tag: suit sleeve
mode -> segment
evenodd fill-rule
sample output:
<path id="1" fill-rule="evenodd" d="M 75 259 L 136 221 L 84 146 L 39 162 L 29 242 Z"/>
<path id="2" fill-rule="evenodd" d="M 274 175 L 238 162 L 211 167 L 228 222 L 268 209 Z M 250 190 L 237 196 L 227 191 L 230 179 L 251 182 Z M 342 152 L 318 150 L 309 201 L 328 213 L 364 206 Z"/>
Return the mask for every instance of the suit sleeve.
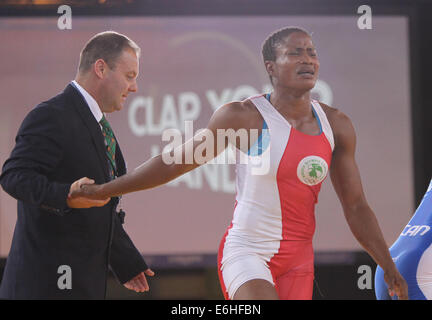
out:
<path id="1" fill-rule="evenodd" d="M 119 218 L 117 213 L 114 213 L 113 240 L 112 238 L 110 261 L 111 268 L 114 273 L 120 282 L 123 284 L 127 282 L 148 268 L 141 254 L 137 249 L 125 231 Z"/>
<path id="2" fill-rule="evenodd" d="M 2 173 L 0 177 L 0 183 L 5 191 L 13 197 L 26 203 L 38 206 L 53 213 L 62 215 L 69 210 L 66 201 L 70 187 L 70 183 L 60 183 L 50 179 L 61 161 L 63 154 L 62 146 L 64 142 L 63 138 L 64 136 L 58 119 L 54 111 L 46 105 L 39 105 L 28 114 L 24 120 L 18 132 L 16 139 L 16 144 L 12 151 L 10 156 L 3 165 Z"/>

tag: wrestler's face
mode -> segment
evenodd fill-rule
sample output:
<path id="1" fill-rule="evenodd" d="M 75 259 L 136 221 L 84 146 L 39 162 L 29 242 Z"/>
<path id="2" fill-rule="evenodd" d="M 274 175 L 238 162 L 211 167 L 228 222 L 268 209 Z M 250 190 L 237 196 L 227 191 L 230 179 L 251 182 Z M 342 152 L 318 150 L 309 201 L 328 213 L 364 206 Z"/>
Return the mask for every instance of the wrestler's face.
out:
<path id="1" fill-rule="evenodd" d="M 138 75 L 139 63 L 136 53 L 133 49 L 127 48 L 122 53 L 115 62 L 115 67 L 111 70 L 107 65 L 107 69 L 102 80 L 101 87 L 100 107 L 102 111 L 108 113 L 121 110 L 124 107 L 126 99 L 129 93 L 137 91 L 137 84 L 136 80 Z"/>
<path id="2" fill-rule="evenodd" d="M 272 76 L 274 87 L 278 86 L 298 90 L 310 90 L 314 87 L 318 77 L 319 63 L 314 45 L 310 36 L 302 32 L 293 32 L 279 44 L 275 48 L 276 57 L 275 61 L 266 61 L 267 72 Z"/>

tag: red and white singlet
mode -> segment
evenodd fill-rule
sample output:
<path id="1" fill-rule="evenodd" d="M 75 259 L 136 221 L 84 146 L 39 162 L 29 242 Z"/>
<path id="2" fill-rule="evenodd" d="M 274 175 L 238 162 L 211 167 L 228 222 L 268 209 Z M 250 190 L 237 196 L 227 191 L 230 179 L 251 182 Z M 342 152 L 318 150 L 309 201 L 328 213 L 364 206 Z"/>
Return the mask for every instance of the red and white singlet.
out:
<path id="1" fill-rule="evenodd" d="M 248 157 L 248 163 L 236 163 L 236 183 L 237 193 L 233 219 L 221 242 L 218 254 L 218 269 L 221 286 L 226 299 L 232 299 L 238 288 L 247 281 L 255 279 L 265 279 L 274 285 L 281 299 L 312 299 L 314 273 L 312 240 L 315 229 L 315 219 L 314 210 L 322 182 L 328 174 L 334 145 L 334 140 L 332 130 L 324 111 L 317 101 L 312 100 L 312 109 L 320 129 L 319 135 L 309 135 L 296 130 L 271 104 L 263 95 L 249 97 L 262 116 L 268 128 L 262 135 L 267 132 L 269 142 L 260 155 L 248 155 L 237 149 L 237 157 Z M 261 169 L 257 168 L 256 163 L 260 163 Z"/>

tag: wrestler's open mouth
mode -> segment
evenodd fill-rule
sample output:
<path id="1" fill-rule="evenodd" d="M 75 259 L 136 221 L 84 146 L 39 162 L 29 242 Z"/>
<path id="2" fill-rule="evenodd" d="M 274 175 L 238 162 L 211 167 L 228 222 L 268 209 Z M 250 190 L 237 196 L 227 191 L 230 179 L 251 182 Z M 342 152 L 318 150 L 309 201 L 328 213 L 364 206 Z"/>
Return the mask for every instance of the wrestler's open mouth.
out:
<path id="1" fill-rule="evenodd" d="M 303 68 L 302 68 L 297 71 L 297 74 L 301 75 L 303 74 L 307 74 L 314 75 L 315 73 L 315 72 L 314 68 L 310 68 L 307 67 Z"/>

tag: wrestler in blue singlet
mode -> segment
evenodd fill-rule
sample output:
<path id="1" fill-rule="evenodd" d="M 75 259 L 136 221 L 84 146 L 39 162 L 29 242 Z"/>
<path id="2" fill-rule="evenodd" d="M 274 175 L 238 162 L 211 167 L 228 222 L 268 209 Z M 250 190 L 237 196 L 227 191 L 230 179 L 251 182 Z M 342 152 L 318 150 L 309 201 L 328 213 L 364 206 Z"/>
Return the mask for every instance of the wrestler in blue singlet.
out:
<path id="1" fill-rule="evenodd" d="M 399 271 L 406 281 L 408 286 L 409 299 L 416 300 L 432 300 L 432 203 L 432 179 L 428 189 L 415 213 L 394 244 L 390 248 L 391 255 Z M 378 267 L 375 276 L 375 292 L 378 300 L 382 300 L 391 299 L 388 293 L 388 287 L 383 278 L 384 274 L 382 268 Z"/>

